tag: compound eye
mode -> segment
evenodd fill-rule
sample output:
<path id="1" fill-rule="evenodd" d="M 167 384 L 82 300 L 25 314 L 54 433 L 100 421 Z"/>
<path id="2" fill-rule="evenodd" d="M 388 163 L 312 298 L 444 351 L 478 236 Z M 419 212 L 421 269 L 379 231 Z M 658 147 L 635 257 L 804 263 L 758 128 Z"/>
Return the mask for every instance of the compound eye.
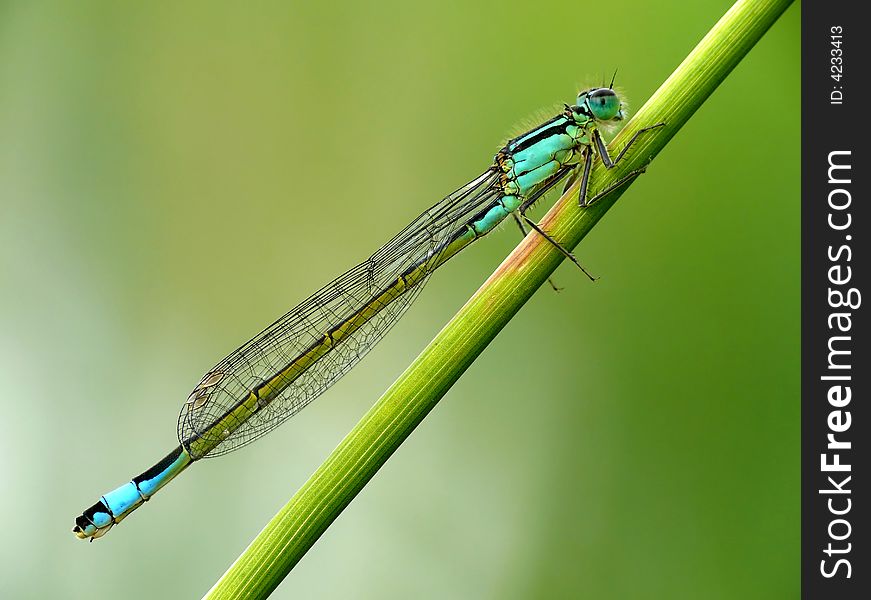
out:
<path id="1" fill-rule="evenodd" d="M 607 88 L 594 88 L 589 94 L 589 96 L 597 98 L 602 97 L 617 96 L 613 89 Z"/>
<path id="2" fill-rule="evenodd" d="M 620 108 L 620 101 L 615 92 L 608 88 L 598 88 L 589 92 L 587 96 L 588 105 L 593 115 L 597 120 L 606 121 L 614 119 L 618 115 Z"/>

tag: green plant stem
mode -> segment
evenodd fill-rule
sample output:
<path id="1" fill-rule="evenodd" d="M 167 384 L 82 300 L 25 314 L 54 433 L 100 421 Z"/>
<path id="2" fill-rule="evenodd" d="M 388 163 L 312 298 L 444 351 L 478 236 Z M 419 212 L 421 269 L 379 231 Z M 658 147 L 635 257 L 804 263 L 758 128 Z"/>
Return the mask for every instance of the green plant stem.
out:
<path id="1" fill-rule="evenodd" d="M 527 236 L 369 411 L 295 495 L 270 522 L 209 592 L 207 598 L 266 598 L 491 341 L 562 262 L 564 256 L 538 234 Z M 637 129 L 663 121 L 667 126 L 641 137 L 619 167 L 609 171 L 599 162 L 590 177 L 598 189 L 604 189 L 654 157 L 699 107 L 790 4 L 791 0 L 738 0 L 640 110 L 611 145 L 619 149 Z M 541 222 L 541 227 L 569 248 L 575 247 L 626 189 L 625 185 L 585 210 L 577 206 L 577 183 L 558 201 Z"/>

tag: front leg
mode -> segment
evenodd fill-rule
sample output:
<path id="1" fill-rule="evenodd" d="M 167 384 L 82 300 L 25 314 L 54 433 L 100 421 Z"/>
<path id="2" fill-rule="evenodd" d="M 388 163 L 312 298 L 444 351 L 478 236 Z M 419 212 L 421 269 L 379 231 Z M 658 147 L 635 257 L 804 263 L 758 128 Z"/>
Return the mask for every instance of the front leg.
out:
<path id="1" fill-rule="evenodd" d="M 629 149 L 641 135 L 649 131 L 665 126 L 665 122 L 661 122 L 654 125 L 642 128 L 635 133 L 629 141 L 618 154 L 616 158 L 612 160 L 605 144 L 598 129 L 594 130 L 592 136 L 602 161 L 606 168 L 610 169 L 615 167 L 623 157 Z"/>
<path id="2" fill-rule="evenodd" d="M 588 200 L 585 206 L 588 207 L 617 189 L 627 184 L 646 171 L 647 163 L 645 165 L 637 169 L 632 170 L 604 190 L 596 194 Z"/>

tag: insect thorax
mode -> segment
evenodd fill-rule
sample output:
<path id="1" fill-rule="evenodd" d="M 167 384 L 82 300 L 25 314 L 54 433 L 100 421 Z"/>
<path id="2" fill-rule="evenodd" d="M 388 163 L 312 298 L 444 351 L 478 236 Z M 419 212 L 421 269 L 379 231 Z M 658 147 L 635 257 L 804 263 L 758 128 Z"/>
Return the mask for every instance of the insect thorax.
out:
<path id="1" fill-rule="evenodd" d="M 589 146 L 596 121 L 567 109 L 546 122 L 511 140 L 496 154 L 495 163 L 501 173 L 500 185 L 504 194 L 526 196 L 536 187 L 546 183 L 568 166 L 576 164 L 581 160 L 583 149 Z"/>

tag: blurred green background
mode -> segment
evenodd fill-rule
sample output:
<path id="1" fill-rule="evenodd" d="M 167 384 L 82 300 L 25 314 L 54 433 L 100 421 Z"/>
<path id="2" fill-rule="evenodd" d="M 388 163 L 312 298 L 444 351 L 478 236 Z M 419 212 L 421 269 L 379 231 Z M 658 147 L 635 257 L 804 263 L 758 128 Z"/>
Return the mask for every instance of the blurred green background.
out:
<path id="1" fill-rule="evenodd" d="M 108 536 L 89 546 L 70 534 L 73 519 L 103 493 L 135 476 L 175 446 L 176 411 L 205 370 L 312 291 L 369 254 L 425 208 L 481 171 L 507 136 L 539 109 L 573 99 L 579 85 L 617 73 L 632 106 L 640 106 L 730 5 L 728 1 L 654 3 L 628 0 L 615 4 L 585 2 L 291 3 L 4 3 L 0 9 L 0 320 L 0 490 L 5 542 L 0 547 L 0 595 L 4 598 L 191 598 L 203 594 L 369 407 L 519 240 L 512 224 L 470 249 L 439 272 L 407 316 L 365 361 L 304 412 L 259 443 L 224 458 L 198 464 Z M 793 6 L 576 251 L 601 281 L 591 284 L 569 264 L 555 273 L 563 293 L 541 289 L 277 590 L 277 598 L 795 598 L 799 587 L 799 6 Z"/>

